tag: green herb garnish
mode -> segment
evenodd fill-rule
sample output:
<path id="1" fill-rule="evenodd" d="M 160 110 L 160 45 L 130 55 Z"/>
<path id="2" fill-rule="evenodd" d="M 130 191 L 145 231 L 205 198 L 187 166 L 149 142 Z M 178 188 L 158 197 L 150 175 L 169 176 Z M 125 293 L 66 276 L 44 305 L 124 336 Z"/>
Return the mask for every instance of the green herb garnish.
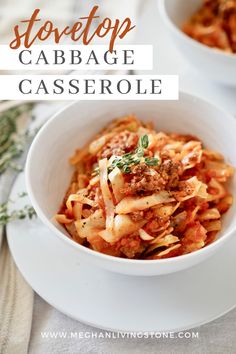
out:
<path id="1" fill-rule="evenodd" d="M 109 168 L 108 172 L 112 171 L 115 167 L 117 167 L 125 174 L 130 173 L 131 171 L 131 166 L 137 165 L 143 162 L 147 165 L 150 166 L 154 166 L 158 165 L 159 160 L 157 158 L 147 157 L 143 159 L 145 151 L 148 147 L 149 146 L 149 142 L 148 135 L 144 135 L 139 139 L 138 146 L 134 153 L 128 153 L 123 155 L 119 157 L 116 157 Z"/>
<path id="2" fill-rule="evenodd" d="M 18 170 L 22 168 L 15 163 L 14 164 L 14 159 L 18 157 L 23 153 L 26 142 L 29 136 L 28 132 L 21 134 L 17 134 L 17 128 L 16 123 L 18 118 L 25 112 L 31 110 L 33 105 L 31 104 L 25 104 L 18 107 L 12 108 L 0 114 L 0 133 L 1 131 L 0 138 L 0 174 L 4 172 L 8 167 Z"/>
<path id="3" fill-rule="evenodd" d="M 136 149 L 132 154 L 132 152 L 124 154 L 125 155 L 115 157 L 108 169 L 108 173 L 109 173 L 116 167 L 117 167 L 125 174 L 131 173 L 131 167 L 139 164 L 143 162 L 148 166 L 157 166 L 159 162 L 158 158 L 148 157 L 144 157 L 145 151 L 148 147 L 149 146 L 149 142 L 148 135 L 144 135 L 138 140 L 138 145 Z M 92 176 L 98 175 L 99 173 L 99 168 L 97 167 L 92 171 Z"/>
<path id="4" fill-rule="evenodd" d="M 145 158 L 145 161 L 146 165 L 150 166 L 154 166 L 158 165 L 159 160 L 156 158 L 152 158 L 149 157 Z"/>
<path id="5" fill-rule="evenodd" d="M 139 146 L 144 149 L 148 148 L 149 144 L 149 140 L 147 135 L 142 136 L 139 140 Z"/>
<path id="6" fill-rule="evenodd" d="M 17 120 L 22 114 L 31 110 L 33 106 L 33 103 L 27 103 L 21 105 L 17 107 L 12 108 L 0 113 L 0 174 L 2 174 L 10 167 L 18 171 L 22 171 L 22 166 L 19 165 L 15 159 L 21 155 L 24 151 L 29 142 L 32 138 L 28 131 L 20 135 L 17 131 Z M 30 205 L 26 205 L 21 209 L 9 211 L 9 206 L 12 201 L 8 200 L 7 202 L 0 204 L 0 226 L 4 226 L 11 221 L 15 220 L 19 220 L 27 218 L 27 217 L 31 219 L 36 215 L 34 208 Z M 20 199 L 28 194 L 24 192 L 19 195 Z"/>
<path id="7" fill-rule="evenodd" d="M 0 226 L 3 226 L 7 224 L 11 221 L 20 220 L 27 218 L 31 219 L 36 216 L 36 213 L 33 207 L 29 205 L 25 205 L 22 209 L 17 210 L 9 211 L 9 203 L 13 203 L 9 199 L 7 202 L 0 204 Z M 19 195 L 20 198 L 24 197 L 28 194 L 24 192 L 20 194 Z"/>

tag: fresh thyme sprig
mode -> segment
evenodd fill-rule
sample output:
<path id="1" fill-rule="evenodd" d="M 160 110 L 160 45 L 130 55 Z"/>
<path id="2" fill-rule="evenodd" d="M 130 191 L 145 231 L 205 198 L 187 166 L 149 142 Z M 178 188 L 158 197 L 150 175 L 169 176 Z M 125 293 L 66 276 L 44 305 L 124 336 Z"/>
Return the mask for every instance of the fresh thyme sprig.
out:
<path id="1" fill-rule="evenodd" d="M 1 131 L 0 138 L 0 175 L 9 167 L 18 170 L 22 169 L 14 161 L 14 159 L 18 157 L 23 153 L 25 145 L 29 136 L 28 132 L 21 134 L 17 134 L 17 129 L 16 122 L 18 118 L 25 112 L 32 110 L 33 105 L 32 103 L 26 104 L 16 107 L 10 109 L 0 114 L 0 133 Z"/>
<path id="2" fill-rule="evenodd" d="M 36 213 L 33 207 L 29 205 L 25 205 L 22 209 L 17 210 L 9 211 L 9 204 L 13 202 L 9 200 L 7 202 L 0 204 L 0 226 L 3 226 L 7 224 L 11 221 L 17 220 L 21 220 L 27 218 L 32 219 L 35 215 L 36 217 Z M 20 198 L 24 197 L 28 194 L 24 192 L 20 194 L 19 195 Z"/>
<path id="3" fill-rule="evenodd" d="M 32 103 L 28 103 L 7 110 L 0 114 L 0 175 L 6 171 L 8 167 L 10 167 L 18 171 L 22 171 L 22 167 L 14 159 L 18 157 L 24 152 L 25 148 L 31 139 L 32 138 L 28 131 L 20 135 L 17 131 L 17 119 L 25 112 L 31 111 L 33 105 Z M 9 211 L 9 205 L 13 202 L 9 200 L 1 204 L 0 205 L 0 226 L 4 226 L 11 221 L 15 220 L 19 220 L 27 218 L 31 219 L 36 215 L 35 211 L 32 206 L 26 205 L 21 209 Z M 20 199 L 28 194 L 24 192 L 19 195 Z"/>
<path id="4" fill-rule="evenodd" d="M 157 158 L 149 157 L 144 157 L 145 151 L 145 149 L 147 149 L 149 145 L 149 140 L 148 135 L 144 135 L 139 139 L 138 146 L 134 153 L 128 153 L 124 155 L 116 157 L 109 168 L 110 171 L 117 167 L 125 174 L 129 173 L 131 172 L 131 168 L 132 166 L 140 164 L 142 162 L 149 166 L 154 166 L 158 165 L 159 160 Z"/>

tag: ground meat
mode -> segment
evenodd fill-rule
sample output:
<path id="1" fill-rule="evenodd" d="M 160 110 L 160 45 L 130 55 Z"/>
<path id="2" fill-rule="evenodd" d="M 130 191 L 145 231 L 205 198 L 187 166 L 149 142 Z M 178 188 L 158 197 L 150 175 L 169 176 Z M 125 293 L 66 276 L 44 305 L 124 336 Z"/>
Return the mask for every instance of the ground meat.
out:
<path id="1" fill-rule="evenodd" d="M 131 194 L 131 195 L 147 193 L 153 193 L 164 189 L 165 185 L 165 182 L 159 172 L 158 172 L 153 168 L 149 167 L 145 164 L 140 164 L 138 165 L 133 167 L 132 170 L 132 176 L 130 180 L 126 183 L 125 188 L 125 194 L 127 195 Z"/>
<path id="2" fill-rule="evenodd" d="M 182 173 L 181 163 L 175 163 L 171 160 L 165 160 L 160 166 L 150 167 L 145 164 L 140 164 L 132 168 L 132 172 L 131 176 L 128 181 L 125 185 L 125 189 L 124 193 L 127 195 L 135 195 L 150 194 L 161 191 L 161 190 L 175 188 L 178 184 L 179 178 Z"/>
<path id="3" fill-rule="evenodd" d="M 165 229 L 169 227 L 170 223 L 171 222 L 167 219 L 169 218 L 156 218 L 152 220 L 151 220 L 145 225 L 145 229 L 148 233 L 152 234 L 161 231 L 159 230 L 163 228 Z"/>
<path id="4" fill-rule="evenodd" d="M 144 211 L 136 211 L 134 212 L 129 214 L 129 215 L 134 222 L 138 222 L 144 219 Z"/>
<path id="5" fill-rule="evenodd" d="M 124 237 L 116 243 L 116 249 L 118 250 L 124 255 L 128 258 L 136 258 L 144 251 L 145 247 L 142 241 L 138 235 L 130 235 L 126 237 Z"/>
<path id="6" fill-rule="evenodd" d="M 155 218 L 155 212 L 152 210 L 143 211 L 139 210 L 129 214 L 129 215 L 134 222 L 138 222 L 142 220 L 147 220 L 147 221 L 153 218 L 154 216 Z"/>
<path id="7" fill-rule="evenodd" d="M 144 219 L 146 220 L 150 220 L 154 218 L 155 217 L 155 213 L 154 210 L 149 209 L 151 210 L 146 210 L 144 214 Z"/>
<path id="8" fill-rule="evenodd" d="M 120 133 L 119 133 L 112 138 L 103 148 L 101 152 L 101 158 L 107 158 L 109 159 L 112 155 L 119 156 L 123 155 L 132 151 L 134 151 L 137 146 L 139 137 L 136 133 L 131 132 L 127 130 L 124 131 Z"/>
<path id="9" fill-rule="evenodd" d="M 102 239 L 100 236 L 96 235 L 89 236 L 88 238 L 89 244 L 88 242 L 87 246 L 99 252 L 110 255 L 118 257 L 133 258 L 138 258 L 144 250 L 145 248 L 144 242 L 140 239 L 139 235 L 135 234 L 132 234 L 122 238 L 118 241 L 115 243 L 111 244 Z"/>
<path id="10" fill-rule="evenodd" d="M 178 184 L 180 176 L 183 172 L 181 163 L 176 163 L 171 160 L 165 160 L 160 166 L 159 172 L 165 182 L 166 189 L 168 189 L 175 188 Z"/>

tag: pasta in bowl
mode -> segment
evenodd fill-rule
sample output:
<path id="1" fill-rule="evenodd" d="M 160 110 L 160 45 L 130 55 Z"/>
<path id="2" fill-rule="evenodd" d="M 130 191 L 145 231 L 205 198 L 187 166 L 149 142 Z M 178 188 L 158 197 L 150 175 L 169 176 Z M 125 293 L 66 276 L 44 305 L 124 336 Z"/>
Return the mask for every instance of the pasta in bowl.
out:
<path id="1" fill-rule="evenodd" d="M 57 242 L 63 242 L 68 258 L 73 254 L 78 261 L 88 263 L 110 271 L 124 274 L 144 276 L 168 274 L 188 268 L 206 259 L 222 248 L 233 236 L 236 229 L 236 204 L 229 205 L 236 196 L 235 179 L 231 166 L 236 166 L 235 137 L 236 122 L 233 117 L 211 104 L 199 98 L 181 92 L 179 101 L 122 101 L 76 102 L 54 116 L 41 128 L 31 146 L 26 162 L 26 177 L 27 189 L 32 203 L 39 217 L 49 229 L 57 247 Z M 220 185 L 222 193 L 218 201 L 205 200 L 218 191 Z M 195 153 L 198 162 L 195 168 L 191 167 Z M 188 231 L 190 220 L 195 232 Z M 210 184 L 210 179 L 217 182 L 217 187 Z M 199 242 L 190 242 L 193 235 Z M 214 153 L 208 151 L 219 151 L 222 155 Z M 197 195 L 190 198 L 191 192 Z"/>
<path id="2" fill-rule="evenodd" d="M 235 32 L 236 28 L 235 23 L 235 0 L 190 0 L 186 1 L 180 0 L 158 0 L 159 11 L 167 30 L 173 38 L 175 45 L 179 48 L 180 52 L 188 62 L 196 68 L 204 77 L 228 86 L 236 87 L 236 79 Z"/>
<path id="3" fill-rule="evenodd" d="M 227 53 L 236 53 L 236 0 L 204 0 L 201 7 L 184 23 L 182 27 L 184 32 L 191 37 L 201 43 L 213 48 L 219 49 Z"/>
<path id="4" fill-rule="evenodd" d="M 202 142 L 197 138 L 190 135 L 170 134 L 156 131 L 151 123 L 144 124 L 133 116 L 127 116 L 112 122 L 89 144 L 82 149 L 78 149 L 69 162 L 76 168 L 74 174 L 60 211 L 56 216 L 56 220 L 64 226 L 73 240 L 96 251 L 118 257 L 141 259 L 159 259 L 177 256 L 193 252 L 202 248 L 214 241 L 221 228 L 222 216 L 232 204 L 233 200 L 232 196 L 227 190 L 225 183 L 233 176 L 234 168 L 225 163 L 222 155 L 216 152 L 204 149 Z"/>

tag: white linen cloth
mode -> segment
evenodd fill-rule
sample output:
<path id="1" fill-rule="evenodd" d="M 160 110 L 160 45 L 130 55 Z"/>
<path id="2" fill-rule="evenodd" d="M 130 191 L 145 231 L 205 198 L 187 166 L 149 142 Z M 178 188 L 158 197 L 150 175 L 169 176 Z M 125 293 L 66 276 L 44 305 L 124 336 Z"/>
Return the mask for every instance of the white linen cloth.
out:
<path id="1" fill-rule="evenodd" d="M 188 339 L 128 339 L 113 339 L 93 338 L 71 339 L 67 338 L 59 339 L 46 339 L 41 337 L 41 332 L 61 332 L 65 331 L 68 333 L 73 332 L 91 332 L 104 333 L 104 332 L 73 320 L 54 309 L 44 301 L 36 294 L 35 298 L 31 337 L 29 350 L 29 354 L 111 354 L 173 354 L 232 354 L 236 353 L 236 324 L 235 320 L 236 316 L 236 310 L 232 311 L 226 315 L 215 321 L 199 328 L 195 328 L 193 331 L 199 334 L 198 338 Z"/>
<path id="2" fill-rule="evenodd" d="M 31 325 L 33 309 L 33 302 L 34 294 L 32 289 L 25 281 L 15 265 L 8 248 L 6 240 L 2 240 L 2 235 L 3 229 L 0 228 L 0 354 L 22 354 L 27 353 L 31 329 Z M 41 126 L 51 115 L 68 103 L 62 102 L 53 104 L 49 103 L 41 103 L 34 109 L 34 113 L 37 119 L 28 126 L 27 113 L 18 125 L 18 130 L 24 130 L 26 123 L 30 131 L 33 132 L 36 128 Z M 4 202 L 8 197 L 12 183 L 13 183 L 15 174 L 10 169 L 0 177 L 0 203 Z M 24 155 L 23 157 L 19 160 L 24 160 Z"/>
<path id="3" fill-rule="evenodd" d="M 32 315 L 33 303 L 34 295 L 32 290 L 28 284 L 25 281 L 15 265 L 8 249 L 6 240 L 4 240 L 2 246 L 0 256 L 0 321 L 0 353 L 18 354 L 27 352 L 31 329 Z"/>

